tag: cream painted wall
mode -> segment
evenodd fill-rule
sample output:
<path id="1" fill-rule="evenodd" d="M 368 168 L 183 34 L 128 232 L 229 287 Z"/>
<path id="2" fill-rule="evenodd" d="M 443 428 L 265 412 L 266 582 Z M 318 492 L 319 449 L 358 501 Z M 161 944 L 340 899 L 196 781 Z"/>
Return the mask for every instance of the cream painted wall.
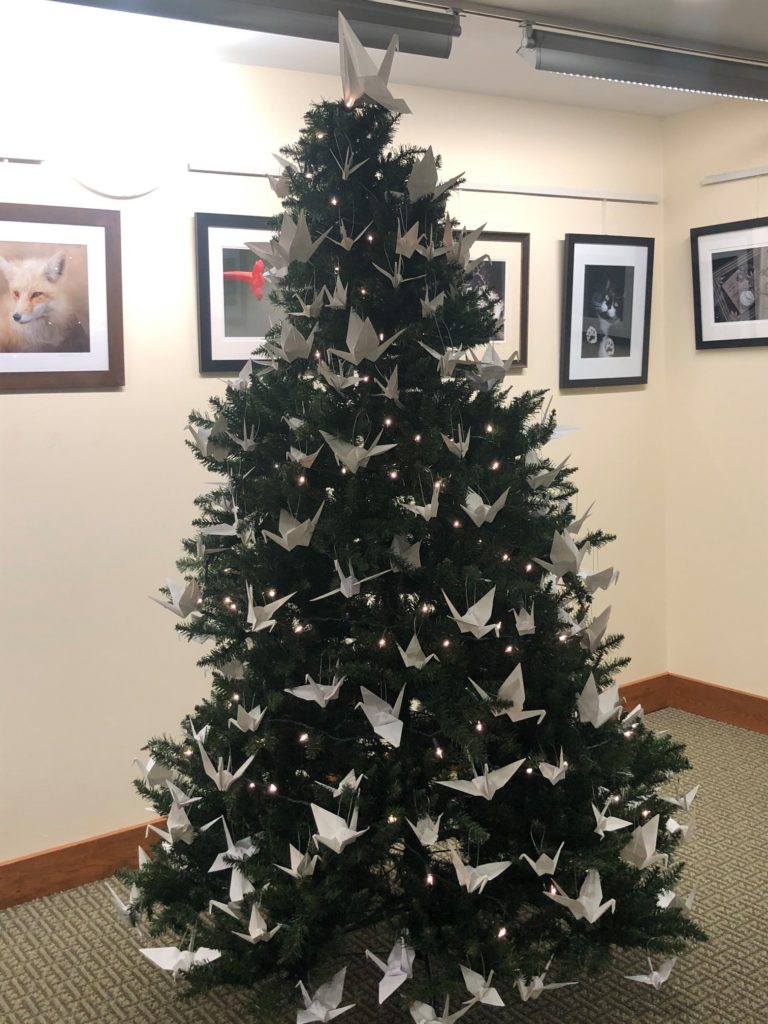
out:
<path id="1" fill-rule="evenodd" d="M 728 103 L 671 119 L 664 127 L 666 215 L 666 363 L 668 400 L 665 436 L 666 466 L 669 670 L 768 697 L 764 652 L 766 602 L 764 568 L 768 558 L 766 444 L 768 433 L 768 352 L 764 347 L 695 351 L 691 293 L 690 228 L 768 216 L 768 179 L 756 178 L 709 186 L 699 184 L 705 175 L 768 164 L 768 144 L 763 103 Z"/>
<path id="2" fill-rule="evenodd" d="M 147 599 L 173 570 L 204 476 L 183 443 L 186 414 L 222 386 L 198 375 L 192 214 L 196 211 L 262 214 L 276 210 L 275 200 L 262 180 L 186 173 L 187 160 L 269 168 L 269 153 L 295 138 L 303 111 L 317 98 L 338 96 L 337 80 L 297 73 L 219 65 L 178 68 L 150 95 L 141 118 L 130 107 L 140 76 L 129 77 L 126 95 L 100 106 L 91 89 L 41 65 L 34 77 L 41 94 L 54 90 L 73 120 L 55 128 L 62 163 L 24 169 L 0 165 L 2 201 L 121 209 L 127 386 L 123 391 L 2 395 L 0 402 L 0 479 L 4 485 L 0 527 L 2 686 L 0 693 L 0 857 L 16 856 L 141 821 L 146 813 L 131 789 L 131 761 L 149 735 L 176 731 L 179 721 L 208 687 L 194 660 L 200 654 L 173 633 L 173 619 Z M 633 663 L 628 679 L 666 670 L 663 474 L 664 431 L 663 248 L 657 250 L 649 386 L 555 395 L 561 421 L 579 430 L 552 446 L 558 458 L 572 449 L 583 495 L 581 508 L 598 499 L 593 521 L 620 534 L 601 562 L 621 567 L 622 581 L 612 594 L 614 627 L 624 629 Z M 404 121 L 398 141 L 435 145 L 449 175 L 465 169 L 471 179 L 660 193 L 662 184 L 662 127 L 655 119 L 410 88 L 403 90 L 415 113 Z M 452 208 L 469 226 L 484 221 L 495 230 L 531 231 L 530 369 L 514 385 L 557 388 L 562 240 L 566 232 L 604 232 L 661 236 L 662 208 L 564 200 L 463 194 Z M 131 114 L 128 151 L 141 146 L 143 118 L 149 154 L 167 170 L 167 184 L 145 198 L 125 202 L 99 198 L 73 182 L 66 169 L 80 162 L 79 143 L 101 139 L 101 155 L 125 143 L 110 124 Z"/>

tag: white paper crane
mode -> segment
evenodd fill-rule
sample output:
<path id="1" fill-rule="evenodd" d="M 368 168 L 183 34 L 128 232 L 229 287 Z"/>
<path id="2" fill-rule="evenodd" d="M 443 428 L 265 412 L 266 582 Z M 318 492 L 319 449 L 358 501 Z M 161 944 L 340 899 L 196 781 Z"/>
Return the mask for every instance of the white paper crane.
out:
<path id="1" fill-rule="evenodd" d="M 456 790 L 474 797 L 480 797 L 490 801 L 498 790 L 508 783 L 513 776 L 524 763 L 525 759 L 521 759 L 490 772 L 488 764 L 484 765 L 482 773 L 469 780 L 438 780 L 437 784 Z"/>
<path id="2" fill-rule="evenodd" d="M 300 359 L 309 359 L 314 343 L 314 337 L 317 327 L 313 327 L 309 335 L 305 338 L 295 326 L 287 321 L 283 321 L 280 338 L 275 342 L 264 342 L 263 348 L 274 358 L 283 360 L 290 363 Z"/>
<path id="3" fill-rule="evenodd" d="M 216 857 L 208 872 L 214 872 L 226 870 L 231 871 L 228 895 L 229 901 L 228 906 L 233 909 L 239 909 L 245 897 L 251 895 L 255 892 L 254 886 L 243 871 L 242 865 L 257 849 L 248 836 L 234 844 L 225 823 L 225 828 L 227 848 Z M 217 819 L 200 829 L 203 831 L 213 825 Z"/>
<path id="4" fill-rule="evenodd" d="M 242 705 L 238 704 L 236 718 L 228 718 L 228 725 L 233 725 L 242 732 L 256 732 L 258 729 L 266 713 L 266 707 L 263 711 L 259 706 L 253 707 L 250 711 L 246 711 Z"/>
<path id="5" fill-rule="evenodd" d="M 460 174 L 438 185 L 438 169 L 431 145 L 422 156 L 414 162 L 411 172 L 406 182 L 409 199 L 412 203 L 425 196 L 436 199 L 454 187 L 464 175 Z"/>
<path id="6" fill-rule="evenodd" d="M 490 972 L 487 978 L 465 966 L 460 965 L 465 985 L 474 1002 L 492 1006 L 501 1007 L 505 1005 L 496 988 L 492 986 L 494 971 Z"/>
<path id="7" fill-rule="evenodd" d="M 330 232 L 330 228 L 312 241 L 307 225 L 305 212 L 301 209 L 296 221 L 287 213 L 283 215 L 278 238 L 265 243 L 246 242 L 246 246 L 256 255 L 270 265 L 277 276 L 281 275 L 292 261 L 307 262 Z"/>
<path id="8" fill-rule="evenodd" d="M 442 592 L 450 610 L 451 616 L 459 627 L 461 633 L 470 633 L 479 640 L 494 630 L 498 638 L 502 622 L 488 623 L 493 611 L 493 603 L 496 589 L 495 585 L 479 600 L 468 608 L 462 615 L 451 602 L 444 590 Z"/>
<path id="9" fill-rule="evenodd" d="M 417 251 L 429 262 L 440 256 L 450 253 L 450 245 L 435 243 L 434 230 L 430 230 L 429 238 L 425 244 L 421 244 L 417 247 Z M 445 231 L 444 233 L 444 242 L 445 240 Z"/>
<path id="10" fill-rule="evenodd" d="M 297 1011 L 297 1024 L 313 1024 L 317 1022 L 324 1024 L 353 1008 L 357 1004 L 351 1004 L 341 1007 L 346 970 L 346 966 L 340 971 L 328 982 L 318 987 L 312 997 L 300 980 L 297 986 L 300 990 L 305 1009 Z"/>
<path id="11" fill-rule="evenodd" d="M 677 797 L 661 796 L 661 799 L 687 812 L 690 811 L 694 800 L 701 786 L 696 784 L 688 793 L 681 797 Z"/>
<path id="12" fill-rule="evenodd" d="M 352 568 L 351 562 L 348 563 L 349 573 L 345 574 L 338 560 L 334 560 L 334 567 L 340 581 L 340 585 L 331 591 L 311 599 L 312 603 L 338 594 L 348 599 L 360 595 L 361 585 L 393 571 L 388 569 L 358 580 Z"/>
<path id="13" fill-rule="evenodd" d="M 596 822 L 596 826 L 594 831 L 602 840 L 606 832 L 615 831 L 631 826 L 632 822 L 613 816 L 608 815 L 608 811 L 612 801 L 609 797 L 601 811 L 596 805 L 592 804 L 592 809 Z"/>
<path id="14" fill-rule="evenodd" d="M 381 455 L 394 448 L 396 444 L 379 445 L 378 441 L 384 431 L 380 431 L 369 448 L 365 447 L 364 443 L 358 444 L 352 444 L 321 430 L 320 432 L 335 456 L 337 464 L 344 466 L 347 471 L 355 476 L 360 468 L 366 468 L 371 458 Z"/>
<path id="15" fill-rule="evenodd" d="M 490 343 L 484 351 L 482 358 L 478 358 L 471 348 L 468 353 L 473 362 L 467 373 L 470 380 L 479 388 L 489 388 L 499 381 L 503 380 L 510 372 L 513 367 L 519 365 L 520 360 L 517 351 L 513 352 L 508 358 L 504 359 L 499 355 L 494 345 Z"/>
<path id="16" fill-rule="evenodd" d="M 399 371 L 396 365 L 384 384 L 379 381 L 375 381 L 376 385 L 381 389 L 381 394 L 374 397 L 390 399 L 399 407 L 403 407 L 399 400 Z"/>
<path id="17" fill-rule="evenodd" d="M 546 985 L 545 978 L 552 961 L 550 959 L 547 963 L 543 972 L 539 975 L 533 976 L 530 980 L 525 978 L 523 975 L 519 975 L 516 981 L 518 991 L 523 1002 L 532 1001 L 536 1001 L 545 990 L 550 990 L 577 985 L 579 982 L 551 983 Z"/>
<path id="18" fill-rule="evenodd" d="M 519 636 L 533 635 L 536 631 L 534 606 L 532 605 L 529 612 L 524 606 L 517 610 L 513 609 L 513 613 L 515 620 L 515 625 Z"/>
<path id="19" fill-rule="evenodd" d="M 345 106 L 350 108 L 364 95 L 392 112 L 409 113 L 410 109 L 403 99 L 394 97 L 388 87 L 388 83 L 395 51 L 398 47 L 398 37 L 393 35 L 381 64 L 377 68 L 340 10 L 338 14 L 340 58 L 340 68 Z"/>
<path id="20" fill-rule="evenodd" d="M 256 435 L 256 425 L 252 425 L 250 429 L 247 430 L 245 416 L 243 422 L 243 433 L 242 437 L 231 432 L 227 432 L 228 437 L 245 452 L 252 452 L 257 448 Z"/>
<path id="21" fill-rule="evenodd" d="M 599 872 L 591 868 L 587 873 L 580 889 L 578 898 L 574 899 L 568 897 L 564 890 L 553 879 L 553 885 L 557 889 L 557 893 L 546 891 L 544 895 L 567 908 L 577 921 L 583 919 L 590 923 L 595 923 L 608 909 L 615 913 L 616 899 L 611 899 L 602 904 L 603 894 Z"/>
<path id="22" fill-rule="evenodd" d="M 450 378 L 453 374 L 458 363 L 467 356 L 465 351 L 459 347 L 448 347 L 442 354 L 419 340 L 418 344 L 437 360 L 439 374 L 444 378 Z"/>
<path id="23" fill-rule="evenodd" d="M 191 844 L 194 838 L 194 829 L 186 812 L 182 806 L 172 801 L 165 823 L 165 830 L 149 824 L 144 835 L 148 835 L 151 830 L 165 842 L 172 846 L 178 841 Z"/>
<path id="24" fill-rule="evenodd" d="M 220 958 L 221 951 L 205 947 L 200 947 L 194 951 L 190 949 L 182 951 L 177 947 L 168 947 L 143 948 L 138 951 L 160 969 L 171 972 L 174 979 L 180 974 L 188 972 L 192 967 L 210 963 Z"/>
<path id="25" fill-rule="evenodd" d="M 405 686 L 403 685 L 393 706 L 364 687 L 360 687 L 363 700 L 355 706 L 362 709 L 377 735 L 390 745 L 396 748 L 400 746 L 402 735 L 403 723 L 399 716 L 401 712 Z"/>
<path id="26" fill-rule="evenodd" d="M 297 312 L 288 312 L 289 316 L 309 318 L 316 319 L 321 313 L 327 294 L 327 290 L 324 285 L 319 291 L 313 293 L 309 303 L 305 303 L 299 294 L 294 295 L 300 304 L 300 310 Z"/>
<path id="27" fill-rule="evenodd" d="M 527 484 L 533 489 L 545 488 L 551 485 L 568 462 L 570 456 L 568 456 L 558 464 L 554 469 L 544 471 L 527 477 Z"/>
<path id="28" fill-rule="evenodd" d="M 695 819 L 693 819 L 687 824 L 682 824 L 675 819 L 671 817 L 667 820 L 665 827 L 666 831 L 672 835 L 680 833 L 682 843 L 688 843 L 695 837 L 696 831 Z"/>
<path id="29" fill-rule="evenodd" d="M 654 968 L 652 960 L 648 958 L 649 969 L 649 974 L 642 975 L 624 976 L 628 980 L 632 980 L 639 983 L 646 984 L 657 990 L 667 981 L 675 964 L 677 958 L 673 957 L 665 960 L 660 963 L 658 969 Z"/>
<path id="30" fill-rule="evenodd" d="M 347 287 L 342 283 L 341 279 L 337 275 L 333 293 L 327 293 L 328 297 L 327 308 L 334 309 L 345 309 L 347 305 Z"/>
<path id="31" fill-rule="evenodd" d="M 193 581 L 186 584 L 176 584 L 170 579 L 166 579 L 166 586 L 170 595 L 169 599 L 150 596 L 152 600 L 181 618 L 185 618 L 191 613 L 197 609 L 202 600 L 202 594 L 197 583 Z"/>
<path id="32" fill-rule="evenodd" d="M 158 786 L 172 777 L 172 771 L 161 764 L 153 757 L 149 757 L 145 763 L 136 758 L 131 762 L 138 767 L 144 781 L 147 786 Z"/>
<path id="33" fill-rule="evenodd" d="M 354 172 L 368 162 L 368 158 L 356 163 L 354 161 L 354 153 L 349 145 L 347 148 L 343 161 L 339 160 L 332 151 L 331 156 L 336 163 L 340 170 L 342 175 L 342 180 L 347 181 Z"/>
<path id="34" fill-rule="evenodd" d="M 238 937 L 253 945 L 263 942 L 269 942 L 283 925 L 279 923 L 274 927 L 270 929 L 265 918 L 256 904 L 252 904 L 247 933 L 234 931 L 233 934 Z"/>
<path id="35" fill-rule="evenodd" d="M 360 375 L 355 371 L 348 375 L 341 372 L 335 372 L 325 360 L 320 359 L 317 364 L 317 371 L 329 385 L 340 394 L 351 387 L 357 386 L 360 382 Z"/>
<path id="36" fill-rule="evenodd" d="M 223 792 L 228 791 L 232 784 L 243 775 L 254 759 L 253 754 L 245 760 L 239 769 L 232 773 L 231 768 L 231 757 L 228 762 L 228 766 L 225 770 L 223 757 L 219 757 L 215 768 L 202 742 L 198 741 L 198 747 L 205 772 L 219 790 Z"/>
<path id="37" fill-rule="evenodd" d="M 423 235 L 419 230 L 419 224 L 416 220 L 403 235 L 399 225 L 398 225 L 395 251 L 397 255 L 403 256 L 406 258 L 411 258 L 418 248 Z"/>
<path id="38" fill-rule="evenodd" d="M 451 225 L 450 236 L 446 231 L 446 242 L 450 237 L 451 247 L 448 257 L 449 261 L 462 264 L 469 269 L 469 258 L 471 248 L 481 237 L 486 225 L 485 223 L 475 229 L 460 231 L 458 235 L 454 236 Z M 483 256 L 472 262 L 476 265 L 484 261 L 489 260 L 489 256 Z"/>
<path id="39" fill-rule="evenodd" d="M 310 856 L 309 851 L 303 854 L 290 843 L 289 848 L 290 867 L 277 864 L 273 865 L 294 879 L 298 880 L 302 878 L 311 877 L 314 873 L 317 862 L 319 859 L 318 855 Z"/>
<path id="40" fill-rule="evenodd" d="M 486 504 L 480 495 L 470 489 L 466 495 L 465 502 L 461 507 L 478 528 L 487 523 L 491 523 L 495 520 L 496 516 L 506 503 L 510 488 L 508 488 L 491 504 Z"/>
<path id="41" fill-rule="evenodd" d="M 339 692 L 346 678 L 342 676 L 338 677 L 334 674 L 332 684 L 317 684 L 310 674 L 305 674 L 305 684 L 292 688 L 286 688 L 284 692 L 289 693 L 300 699 L 317 703 L 322 708 L 326 708 L 329 702 L 338 698 Z"/>
<path id="42" fill-rule="evenodd" d="M 104 883 L 110 894 L 113 905 L 117 911 L 122 924 L 128 927 L 132 924 L 131 919 L 133 911 L 140 899 L 141 895 L 140 891 L 135 883 L 131 885 L 127 902 L 124 902 L 111 886 L 107 883 Z"/>
<path id="43" fill-rule="evenodd" d="M 599 728 L 621 713 L 622 705 L 619 698 L 618 684 L 613 682 L 602 691 L 598 691 L 594 676 L 591 672 L 578 699 L 577 706 L 580 721 Z"/>
<path id="44" fill-rule="evenodd" d="M 451 851 L 451 857 L 456 873 L 459 884 L 466 889 L 468 893 L 482 893 L 488 882 L 496 878 L 511 866 L 511 861 L 496 862 L 480 864 L 475 867 L 464 863 L 454 847 Z"/>
<path id="45" fill-rule="evenodd" d="M 341 221 L 340 228 L 340 238 L 338 242 L 331 238 L 330 240 L 341 247 L 348 253 L 351 249 L 363 236 L 369 229 L 373 222 L 369 222 L 357 235 L 351 236 L 348 233 L 345 224 Z"/>
<path id="46" fill-rule="evenodd" d="M 330 785 L 318 781 L 317 784 L 330 792 L 337 800 L 346 792 L 350 794 L 356 793 L 365 777 L 364 773 L 357 777 L 354 769 L 352 769 L 335 785 Z"/>
<path id="47" fill-rule="evenodd" d="M 311 807 L 315 820 L 317 832 L 313 837 L 317 845 L 319 843 L 339 854 L 349 845 L 366 832 L 368 828 L 357 831 L 358 810 L 356 806 L 349 822 L 344 818 L 326 810 L 313 803 Z"/>
<path id="48" fill-rule="evenodd" d="M 348 350 L 328 349 L 329 353 L 357 366 L 364 360 L 375 362 L 392 344 L 404 331 L 398 331 L 387 339 L 380 338 L 369 318 L 363 320 L 354 310 L 350 310 L 346 337 L 345 342 Z"/>
<path id="49" fill-rule="evenodd" d="M 295 163 L 282 157 L 280 154 L 272 154 L 284 169 L 279 176 L 273 175 L 267 175 L 271 188 L 279 198 L 286 198 L 290 191 L 290 178 L 288 172 L 289 170 L 299 174 L 299 168 Z"/>
<path id="50" fill-rule="evenodd" d="M 390 272 L 377 264 L 373 263 L 374 268 L 390 281 L 393 288 L 396 289 L 402 284 L 411 281 L 419 279 L 426 275 L 417 275 L 405 277 L 403 273 L 402 256 L 396 260 L 394 272 Z"/>
<path id="51" fill-rule="evenodd" d="M 165 780 L 173 801 L 180 807 L 185 807 L 201 801 L 203 797 L 191 797 L 177 786 L 169 780 Z"/>
<path id="52" fill-rule="evenodd" d="M 415 958 L 415 951 L 402 937 L 397 940 L 388 956 L 386 963 L 368 949 L 365 950 L 365 956 L 384 972 L 378 987 L 378 999 L 380 1006 L 390 996 L 406 981 L 413 977 L 413 965 Z"/>
<path id="53" fill-rule="evenodd" d="M 495 700 L 509 703 L 508 707 L 492 709 L 492 713 L 496 717 L 506 715 L 514 722 L 518 722 L 532 718 L 538 718 L 537 724 L 541 723 L 546 714 L 545 709 L 524 710 L 525 694 L 522 666 L 518 664 L 501 685 L 497 693 Z M 470 682 L 482 699 L 488 701 L 492 699 L 489 694 L 470 678 Z"/>
<path id="54" fill-rule="evenodd" d="M 259 632 L 265 629 L 271 631 L 277 623 L 273 617 L 274 613 L 292 598 L 296 592 L 292 593 L 265 605 L 254 605 L 252 585 L 246 581 L 246 589 L 248 601 L 247 622 L 253 632 Z"/>
<path id="55" fill-rule="evenodd" d="M 656 848 L 660 816 L 657 814 L 651 818 L 644 824 L 635 828 L 628 843 L 622 850 L 620 856 L 621 860 L 641 870 L 660 864 L 667 866 L 669 855 L 657 852 Z"/>
<path id="56" fill-rule="evenodd" d="M 305 468 L 311 468 L 322 450 L 322 444 L 315 452 L 306 454 L 299 449 L 291 446 L 286 454 L 286 459 L 299 465 Z"/>
<path id="57" fill-rule="evenodd" d="M 432 653 L 426 656 L 421 646 L 415 631 L 408 645 L 405 650 L 397 643 L 398 650 L 406 668 L 415 668 L 419 670 L 423 669 L 431 660 L 439 661 L 436 654 Z"/>
<path id="58" fill-rule="evenodd" d="M 542 852 L 534 862 L 527 854 L 521 854 L 519 859 L 524 859 L 535 872 L 538 876 L 553 875 L 556 871 L 560 855 L 564 845 L 562 841 L 554 856 L 550 857 Z"/>
<path id="59" fill-rule="evenodd" d="M 561 746 L 560 751 L 559 761 L 557 765 L 545 762 L 539 763 L 539 769 L 543 777 L 549 781 L 553 786 L 559 783 L 566 775 L 568 768 L 568 764 L 564 759 L 562 747 Z"/>
<path id="60" fill-rule="evenodd" d="M 270 539 L 289 552 L 300 546 L 309 546 L 313 533 L 324 507 L 325 501 L 323 501 L 314 516 L 300 523 L 288 510 L 281 509 L 278 524 L 279 535 L 266 530 L 262 530 L 262 535 L 265 540 Z"/>
<path id="61" fill-rule="evenodd" d="M 550 553 L 551 562 L 546 562 L 537 558 L 532 560 L 559 579 L 568 572 L 578 574 L 582 562 L 589 549 L 587 544 L 580 548 L 576 545 L 568 533 L 561 533 L 556 531 L 554 535 Z"/>
<path id="62" fill-rule="evenodd" d="M 458 1011 L 450 1012 L 450 998 L 446 996 L 442 1013 L 438 1014 L 436 1010 L 429 1004 L 417 1001 L 410 1004 L 409 1011 L 414 1024 L 452 1024 L 466 1014 L 476 1002 L 475 998 L 467 1002 Z"/>
<path id="63" fill-rule="evenodd" d="M 588 648 L 590 653 L 594 653 L 599 645 L 606 631 L 611 611 L 611 605 L 600 614 L 600 615 L 593 619 L 589 627 L 583 628 L 581 632 L 582 638 L 582 645 Z"/>
<path id="64" fill-rule="evenodd" d="M 419 818 L 415 826 L 407 817 L 405 820 L 411 828 L 419 841 L 423 846 L 428 848 L 436 844 L 439 838 L 439 826 L 443 814 L 441 813 L 436 820 L 427 815 Z"/>
<path id="65" fill-rule="evenodd" d="M 600 589 L 606 590 L 611 586 L 617 583 L 620 575 L 619 571 L 611 567 L 600 571 L 580 570 L 578 576 L 584 580 L 587 589 L 592 596 Z"/>
<path id="66" fill-rule="evenodd" d="M 192 436 L 196 446 L 203 456 L 214 459 L 224 459 L 228 452 L 227 446 L 216 442 L 227 435 L 227 422 L 223 415 L 218 415 L 210 427 L 188 424 L 186 428 Z"/>
<path id="67" fill-rule="evenodd" d="M 454 440 L 453 438 L 441 433 L 441 438 L 450 452 L 462 460 L 467 454 L 471 439 L 471 426 L 465 436 L 463 432 L 463 428 L 459 425 L 458 432 L 458 440 Z"/>
<path id="68" fill-rule="evenodd" d="M 420 299 L 421 309 L 421 315 L 423 319 L 437 313 L 444 304 L 445 300 L 445 292 L 440 292 L 430 297 L 429 288 L 426 288 L 424 297 Z"/>
<path id="69" fill-rule="evenodd" d="M 399 498 L 399 503 L 401 507 L 428 521 L 435 518 L 438 512 L 438 508 L 440 485 L 440 481 L 433 483 L 433 489 L 430 504 L 422 505 L 417 504 L 411 500 L 407 501 Z"/>

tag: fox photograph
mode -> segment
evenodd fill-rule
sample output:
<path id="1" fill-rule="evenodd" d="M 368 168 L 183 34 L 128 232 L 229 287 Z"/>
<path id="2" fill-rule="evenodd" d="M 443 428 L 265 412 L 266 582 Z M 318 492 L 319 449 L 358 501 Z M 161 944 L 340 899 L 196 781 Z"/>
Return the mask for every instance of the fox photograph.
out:
<path id="1" fill-rule="evenodd" d="M 89 352 L 90 348 L 88 311 L 87 246 L 57 243 L 0 241 L 0 353 L 17 353 Z"/>

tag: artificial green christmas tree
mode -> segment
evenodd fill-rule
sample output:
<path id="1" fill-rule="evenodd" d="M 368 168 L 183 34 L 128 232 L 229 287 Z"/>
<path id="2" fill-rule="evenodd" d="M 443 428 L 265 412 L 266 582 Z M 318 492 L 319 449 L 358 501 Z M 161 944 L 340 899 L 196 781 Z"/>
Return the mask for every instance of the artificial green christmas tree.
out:
<path id="1" fill-rule="evenodd" d="M 187 582 L 169 595 L 183 634 L 213 642 L 199 662 L 213 673 L 212 691 L 183 724 L 184 739 L 154 738 L 139 790 L 167 820 L 151 860 L 134 873 L 130 914 L 147 914 L 152 932 L 177 936 L 177 951 L 147 954 L 162 966 L 186 972 L 194 990 L 227 983 L 256 987 L 262 1007 L 303 982 L 300 1023 L 330 1018 L 356 995 L 342 990 L 347 935 L 371 927 L 378 943 L 369 966 L 381 992 L 418 1023 L 439 1019 L 444 994 L 497 1006 L 517 984 L 522 998 L 538 997 L 544 979 L 576 981 L 610 961 L 613 946 L 666 957 L 702 935 L 672 892 L 681 871 L 672 861 L 684 830 L 667 828 L 673 807 L 656 790 L 688 765 L 680 745 L 645 728 L 640 710 L 624 713 L 614 681 L 621 637 L 607 633 L 607 613 L 592 615 L 593 596 L 616 580 L 612 569 L 590 573 L 583 559 L 611 538 L 574 519 L 572 469 L 551 464 L 542 450 L 556 429 L 541 392 L 512 396 L 502 383 L 508 365 L 494 351 L 493 296 L 470 285 L 472 233 L 460 232 L 445 213 L 453 181 L 441 186 L 432 152 L 391 146 L 402 106 L 386 89 L 389 55 L 378 78 L 349 34 L 342 46 L 346 101 L 319 103 L 308 112 L 298 143 L 283 150 L 285 170 L 275 184 L 286 210 L 274 241 L 252 246 L 267 267 L 283 317 L 265 347 L 206 415 L 192 415 L 195 454 L 223 483 L 198 501 L 197 537 L 187 541 L 180 567 Z"/>

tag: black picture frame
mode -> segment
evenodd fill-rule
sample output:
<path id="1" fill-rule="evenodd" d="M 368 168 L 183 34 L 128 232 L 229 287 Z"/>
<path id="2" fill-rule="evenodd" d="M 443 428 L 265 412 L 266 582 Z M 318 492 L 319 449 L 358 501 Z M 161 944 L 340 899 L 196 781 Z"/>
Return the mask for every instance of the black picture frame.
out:
<path id="1" fill-rule="evenodd" d="M 566 234 L 565 239 L 564 284 L 561 337 L 560 388 L 565 389 L 643 385 L 647 383 L 648 373 L 654 246 L 654 239 L 649 237 L 581 234 Z"/>
<path id="2" fill-rule="evenodd" d="M 219 276 L 226 260 L 240 255 L 251 267 L 257 258 L 245 246 L 245 241 L 268 241 L 273 235 L 273 218 L 197 212 L 194 216 L 195 243 L 197 262 L 197 281 L 200 372 L 222 375 L 236 375 L 263 339 L 263 333 L 248 334 L 245 326 L 249 315 L 256 308 L 248 296 L 249 288 L 242 282 L 226 282 Z M 259 311 L 269 308 L 267 284 Z M 238 335 L 227 335 L 227 320 L 234 324 Z M 231 309 L 233 299 L 237 308 Z"/>
<path id="3" fill-rule="evenodd" d="M 764 346 L 768 345 L 768 218 L 756 218 L 690 229 L 694 317 L 695 345 L 697 350 Z"/>
<path id="4" fill-rule="evenodd" d="M 476 273 L 482 274 L 485 268 L 490 269 L 491 279 L 482 283 L 493 284 L 494 269 L 503 263 L 503 309 L 501 313 L 503 319 L 502 336 L 493 340 L 500 345 L 517 352 L 518 356 L 513 365 L 514 370 L 527 368 L 528 362 L 529 277 L 530 273 L 530 233 L 486 231 L 480 235 L 476 244 L 478 253 L 489 251 L 490 261 L 478 262 Z"/>
<path id="5" fill-rule="evenodd" d="M 124 369 L 120 213 L 112 210 L 13 204 L 0 204 L 0 393 L 39 390 L 55 391 L 122 387 L 125 381 Z M 26 294 L 26 285 L 17 285 L 18 294 L 14 295 L 14 269 L 37 263 L 41 267 L 40 288 Z"/>

